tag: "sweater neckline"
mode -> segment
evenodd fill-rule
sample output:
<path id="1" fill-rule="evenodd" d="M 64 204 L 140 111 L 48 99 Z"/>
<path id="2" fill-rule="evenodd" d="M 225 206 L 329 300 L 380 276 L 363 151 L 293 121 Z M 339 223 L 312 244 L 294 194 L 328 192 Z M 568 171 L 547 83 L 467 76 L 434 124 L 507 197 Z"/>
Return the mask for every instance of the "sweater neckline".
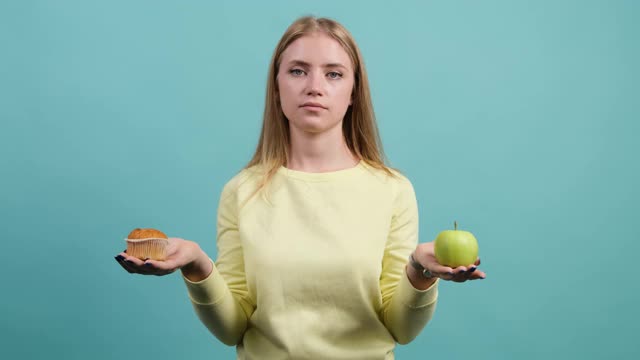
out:
<path id="1" fill-rule="evenodd" d="M 293 170 L 281 165 L 277 172 L 288 177 L 295 178 L 308 181 L 327 181 L 334 180 L 347 177 L 361 170 L 364 166 L 364 162 L 361 158 L 356 165 L 352 167 L 333 171 L 323 172 L 308 172 L 297 170 Z"/>

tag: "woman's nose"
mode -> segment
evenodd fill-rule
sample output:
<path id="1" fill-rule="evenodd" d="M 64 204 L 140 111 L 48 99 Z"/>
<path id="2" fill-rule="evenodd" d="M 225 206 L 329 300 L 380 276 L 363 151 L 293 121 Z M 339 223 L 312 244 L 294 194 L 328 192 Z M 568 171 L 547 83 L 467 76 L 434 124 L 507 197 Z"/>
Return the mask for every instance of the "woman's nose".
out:
<path id="1" fill-rule="evenodd" d="M 324 91 L 324 80 L 322 75 L 311 73 L 307 78 L 307 94 L 316 96 L 323 95 Z"/>

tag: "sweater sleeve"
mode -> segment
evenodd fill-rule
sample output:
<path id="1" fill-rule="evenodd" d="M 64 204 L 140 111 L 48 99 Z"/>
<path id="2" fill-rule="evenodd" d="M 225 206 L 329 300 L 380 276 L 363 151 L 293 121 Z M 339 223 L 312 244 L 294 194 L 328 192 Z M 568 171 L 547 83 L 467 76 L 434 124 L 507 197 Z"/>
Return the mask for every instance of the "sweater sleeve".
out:
<path id="1" fill-rule="evenodd" d="M 382 317 L 385 325 L 397 342 L 405 345 L 414 339 L 431 319 L 435 310 L 437 299 L 439 278 L 432 286 L 425 290 L 415 289 L 409 280 L 406 271 L 409 256 L 416 247 L 418 242 L 419 219 L 417 202 L 413 186 L 408 179 L 403 178 L 399 183 L 394 202 L 394 211 L 383 259 L 380 283 L 381 287 L 383 311 Z"/>
<path id="2" fill-rule="evenodd" d="M 207 278 L 197 282 L 193 282 L 183 276 L 191 302 L 197 315 L 201 321 L 215 337 L 225 344 L 231 346 L 238 344 L 242 339 L 247 326 L 247 322 L 255 307 L 249 296 L 245 276 L 243 250 L 239 236 L 237 211 L 238 207 L 237 193 L 231 181 L 225 185 L 222 192 L 218 209 L 217 226 L 217 245 L 218 255 L 217 260 L 213 264 L 213 270 Z"/>

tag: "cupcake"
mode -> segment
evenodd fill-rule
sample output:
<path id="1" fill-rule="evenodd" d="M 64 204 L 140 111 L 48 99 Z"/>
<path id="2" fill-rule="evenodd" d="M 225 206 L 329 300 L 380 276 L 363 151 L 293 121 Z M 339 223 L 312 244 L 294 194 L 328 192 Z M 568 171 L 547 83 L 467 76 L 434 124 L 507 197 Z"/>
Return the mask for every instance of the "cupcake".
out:
<path id="1" fill-rule="evenodd" d="M 143 260 L 147 259 L 158 260 L 166 260 L 166 249 L 169 243 L 167 236 L 162 232 L 158 230 L 149 228 L 137 228 L 130 232 L 126 240 L 127 244 L 127 254 Z"/>

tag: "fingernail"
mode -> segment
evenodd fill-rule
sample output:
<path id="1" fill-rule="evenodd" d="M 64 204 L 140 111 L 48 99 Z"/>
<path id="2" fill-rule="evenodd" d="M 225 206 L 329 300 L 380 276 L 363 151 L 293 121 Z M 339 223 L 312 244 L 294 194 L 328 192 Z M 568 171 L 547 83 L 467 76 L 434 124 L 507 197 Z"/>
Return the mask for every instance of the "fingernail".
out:
<path id="1" fill-rule="evenodd" d="M 150 266 L 148 267 L 152 266 L 152 264 L 148 262 L 145 262 L 144 265 L 146 266 Z"/>
<path id="2" fill-rule="evenodd" d="M 470 273 L 476 270 L 476 267 L 472 267 L 468 269 L 469 274 Z"/>
<path id="3" fill-rule="evenodd" d="M 124 259 L 125 258 L 121 255 L 116 256 L 114 258 L 118 261 L 120 261 Z"/>
<path id="4" fill-rule="evenodd" d="M 124 252 L 125 253 L 128 251 L 125 249 Z"/>

